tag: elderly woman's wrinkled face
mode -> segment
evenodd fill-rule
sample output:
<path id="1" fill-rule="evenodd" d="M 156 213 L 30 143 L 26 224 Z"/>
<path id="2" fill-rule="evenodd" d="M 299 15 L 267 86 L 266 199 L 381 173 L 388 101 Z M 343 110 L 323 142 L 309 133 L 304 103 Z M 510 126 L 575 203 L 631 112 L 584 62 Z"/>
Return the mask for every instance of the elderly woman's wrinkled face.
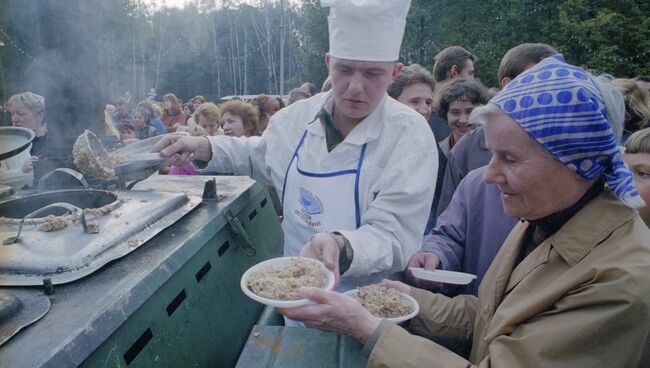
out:
<path id="1" fill-rule="evenodd" d="M 650 153 L 639 153 L 631 154 L 625 153 L 622 158 L 627 163 L 634 175 L 634 183 L 637 190 L 647 205 L 643 208 L 639 209 L 639 213 L 648 227 L 650 227 Z"/>
<path id="2" fill-rule="evenodd" d="M 13 125 L 17 127 L 21 127 L 30 129 L 38 133 L 42 126 L 44 119 L 44 113 L 42 112 L 35 114 L 27 108 L 20 102 L 16 102 L 11 104 L 9 108 Z"/>
<path id="3" fill-rule="evenodd" d="M 502 193 L 502 200 L 505 212 L 512 217 L 534 220 L 556 213 L 576 203 L 593 183 L 584 179 L 548 154 L 543 147 L 532 139 L 525 130 L 518 125 L 514 120 L 504 113 L 490 115 L 487 120 L 485 126 L 486 141 L 493 155 L 482 179 L 489 184 L 496 184 Z"/>

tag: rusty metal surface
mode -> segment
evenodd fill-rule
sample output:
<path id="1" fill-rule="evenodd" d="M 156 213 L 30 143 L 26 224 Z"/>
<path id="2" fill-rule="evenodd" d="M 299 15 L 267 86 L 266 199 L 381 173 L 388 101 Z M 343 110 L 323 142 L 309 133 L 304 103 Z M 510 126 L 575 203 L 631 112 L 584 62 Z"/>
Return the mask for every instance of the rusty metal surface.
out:
<path id="1" fill-rule="evenodd" d="M 269 326 L 256 325 L 253 329 L 237 363 L 236 368 L 258 368 L 262 367 L 275 368 L 335 368 L 342 367 L 351 368 L 367 366 L 367 360 L 361 353 L 363 346 L 354 339 L 340 334 L 299 327 Z"/>
<path id="2" fill-rule="evenodd" d="M 85 217 L 98 229 L 99 233 L 85 232 L 79 221 L 68 215 L 64 217 L 67 226 L 60 230 L 48 232 L 42 230 L 45 221 L 44 217 L 25 220 L 20 239 L 16 243 L 0 246 L 0 286 L 42 285 L 43 279 L 50 278 L 53 284 L 65 283 L 79 279 L 97 270 L 109 262 L 128 254 L 144 244 L 158 233 L 188 213 L 201 202 L 201 197 L 189 196 L 184 193 L 165 193 L 145 191 L 118 191 L 116 192 L 104 192 L 116 196 L 117 200 L 111 204 L 105 201 L 113 210 Z M 16 217 L 12 220 L 5 219 L 0 222 L 0 239 L 6 239 L 16 235 L 24 211 L 19 211 L 22 203 L 33 197 L 28 197 L 1 203 L 4 207 L 15 208 Z M 77 197 L 105 191 L 68 190 L 40 194 L 36 196 L 46 196 L 50 194 L 55 200 L 74 204 L 82 201 Z"/>
<path id="3" fill-rule="evenodd" d="M 0 346 L 20 331 L 43 317 L 49 310 L 51 305 L 48 297 L 41 292 L 35 292 L 29 289 L 13 289 L 0 291 Z"/>

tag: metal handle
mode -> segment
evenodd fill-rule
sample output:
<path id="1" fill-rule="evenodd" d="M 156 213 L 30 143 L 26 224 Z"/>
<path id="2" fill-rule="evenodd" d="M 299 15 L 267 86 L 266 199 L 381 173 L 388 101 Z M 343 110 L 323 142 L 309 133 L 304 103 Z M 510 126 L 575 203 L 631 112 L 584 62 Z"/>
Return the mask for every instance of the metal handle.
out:
<path id="1" fill-rule="evenodd" d="M 229 209 L 225 211 L 225 216 L 234 234 L 242 240 L 243 247 L 249 250 L 247 256 L 251 257 L 256 255 L 256 249 L 252 240 L 241 222 L 237 217 L 233 216 L 232 212 Z"/>
<path id="2" fill-rule="evenodd" d="M 30 213 L 23 217 L 20 222 L 18 231 L 16 236 L 8 238 L 3 241 L 3 245 L 7 245 L 15 243 L 19 239 L 25 220 L 35 217 L 39 215 L 49 209 L 54 208 L 62 208 L 72 213 L 81 212 L 81 209 L 71 204 L 64 202 L 57 202 L 45 206 Z"/>
<path id="3" fill-rule="evenodd" d="M 40 191 L 58 188 L 64 188 L 81 187 L 88 190 L 90 186 L 81 173 L 68 168 L 58 168 L 43 175 L 39 181 L 39 189 Z"/>

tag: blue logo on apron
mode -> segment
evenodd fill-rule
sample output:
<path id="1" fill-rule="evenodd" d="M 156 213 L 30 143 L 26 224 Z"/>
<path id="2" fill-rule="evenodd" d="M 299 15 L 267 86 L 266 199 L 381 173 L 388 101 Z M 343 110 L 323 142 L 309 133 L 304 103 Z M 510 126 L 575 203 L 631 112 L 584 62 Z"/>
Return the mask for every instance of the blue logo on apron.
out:
<path id="1" fill-rule="evenodd" d="M 316 215 L 322 213 L 322 207 L 320 199 L 304 188 L 300 187 L 299 189 L 300 197 L 299 202 L 303 209 L 304 213 L 311 215 Z"/>

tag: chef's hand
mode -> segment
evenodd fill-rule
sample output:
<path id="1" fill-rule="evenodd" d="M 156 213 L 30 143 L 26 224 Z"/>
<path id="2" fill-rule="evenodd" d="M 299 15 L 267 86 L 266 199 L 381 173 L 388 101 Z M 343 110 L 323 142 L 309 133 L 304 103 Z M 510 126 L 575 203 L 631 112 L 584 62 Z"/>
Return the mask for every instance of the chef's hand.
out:
<path id="1" fill-rule="evenodd" d="M 291 319 L 304 322 L 307 327 L 316 328 L 327 331 L 333 331 L 345 334 L 354 338 L 365 344 L 372 335 L 380 323 L 379 319 L 373 316 L 354 298 L 332 291 L 326 291 L 318 288 L 306 287 L 301 289 L 302 296 L 317 303 L 316 305 L 311 305 L 295 308 L 277 308 L 278 312 Z"/>
<path id="2" fill-rule="evenodd" d="M 326 267 L 334 273 L 335 277 L 335 289 L 338 287 L 340 279 L 339 264 L 339 258 L 340 252 L 344 243 L 340 236 L 328 233 L 318 233 L 311 238 L 311 239 L 300 251 L 300 256 L 318 260 L 324 263 Z M 335 237 L 337 238 L 335 242 Z"/>
<path id="3" fill-rule="evenodd" d="M 210 161 L 212 154 L 210 142 L 206 137 L 193 137 L 178 135 L 164 135 L 153 147 L 153 152 L 159 152 L 168 159 L 163 162 L 163 166 L 167 166 L 171 165 L 180 167 L 189 163 L 193 160 Z"/>
<path id="4" fill-rule="evenodd" d="M 29 173 L 33 171 L 33 163 L 34 161 L 38 161 L 38 156 L 32 156 L 24 162 L 21 168 L 21 171 L 24 173 Z"/>
<path id="5" fill-rule="evenodd" d="M 423 268 L 426 270 L 433 271 L 438 268 L 440 261 L 439 257 L 435 253 L 423 251 L 421 251 L 414 254 L 409 261 L 407 265 L 407 269 L 405 271 L 407 279 L 415 286 L 426 289 L 437 289 L 441 287 L 442 283 L 419 279 L 413 275 L 413 273 L 408 269 L 411 267 Z"/>

